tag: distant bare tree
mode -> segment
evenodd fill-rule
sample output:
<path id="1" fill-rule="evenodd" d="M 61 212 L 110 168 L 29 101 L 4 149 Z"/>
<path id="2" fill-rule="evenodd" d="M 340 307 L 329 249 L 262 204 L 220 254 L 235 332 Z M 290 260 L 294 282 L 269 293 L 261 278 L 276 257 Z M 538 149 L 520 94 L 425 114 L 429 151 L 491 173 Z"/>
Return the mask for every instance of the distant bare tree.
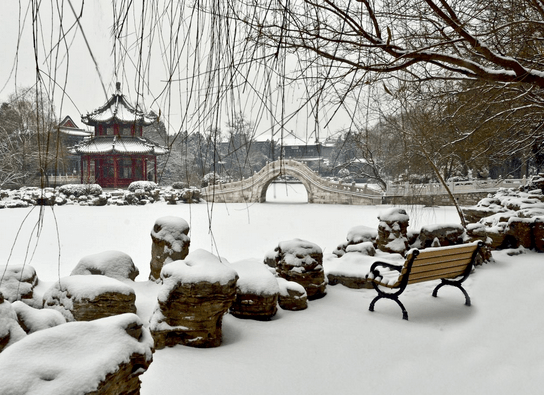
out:
<path id="1" fill-rule="evenodd" d="M 59 144 L 58 128 L 51 102 L 42 94 L 33 89 L 24 89 L 10 96 L 9 100 L 0 106 L 0 186 L 8 184 L 13 185 L 46 185 L 49 174 L 55 173 L 64 160 L 64 150 Z"/>

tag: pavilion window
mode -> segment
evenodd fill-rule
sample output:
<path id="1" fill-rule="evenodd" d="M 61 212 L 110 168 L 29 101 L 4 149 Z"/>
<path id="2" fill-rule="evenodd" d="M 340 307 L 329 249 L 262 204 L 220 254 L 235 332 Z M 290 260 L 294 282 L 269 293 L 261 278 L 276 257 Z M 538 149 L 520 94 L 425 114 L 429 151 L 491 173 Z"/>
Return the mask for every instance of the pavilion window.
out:
<path id="1" fill-rule="evenodd" d="M 120 161 L 121 178 L 129 179 L 133 178 L 133 174 L 132 170 L 133 168 L 132 164 L 132 160 L 129 158 L 121 158 Z"/>
<path id="2" fill-rule="evenodd" d="M 138 159 L 136 160 L 135 161 L 135 178 L 142 180 L 145 180 L 143 173 L 143 168 L 142 163 L 143 159 Z"/>
<path id="3" fill-rule="evenodd" d="M 132 128 L 128 126 L 120 126 L 120 135 L 125 136 L 131 136 L 132 132 Z"/>

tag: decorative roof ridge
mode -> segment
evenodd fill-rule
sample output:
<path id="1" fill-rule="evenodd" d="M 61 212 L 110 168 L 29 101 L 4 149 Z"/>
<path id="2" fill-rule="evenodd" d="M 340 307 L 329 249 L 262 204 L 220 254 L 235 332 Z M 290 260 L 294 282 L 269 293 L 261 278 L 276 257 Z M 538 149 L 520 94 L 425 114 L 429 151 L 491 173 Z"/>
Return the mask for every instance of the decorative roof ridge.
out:
<path id="1" fill-rule="evenodd" d="M 118 81 L 116 84 L 116 92 L 109 98 L 105 104 L 81 117 L 83 123 L 90 125 L 98 122 L 98 121 L 90 119 L 105 112 L 110 108 L 112 115 L 112 120 L 118 117 L 120 105 L 124 106 L 134 117 L 134 122 L 141 121 L 144 125 L 148 125 L 154 122 L 157 119 L 152 114 L 147 114 L 137 106 L 132 105 L 121 91 L 121 85 Z"/>

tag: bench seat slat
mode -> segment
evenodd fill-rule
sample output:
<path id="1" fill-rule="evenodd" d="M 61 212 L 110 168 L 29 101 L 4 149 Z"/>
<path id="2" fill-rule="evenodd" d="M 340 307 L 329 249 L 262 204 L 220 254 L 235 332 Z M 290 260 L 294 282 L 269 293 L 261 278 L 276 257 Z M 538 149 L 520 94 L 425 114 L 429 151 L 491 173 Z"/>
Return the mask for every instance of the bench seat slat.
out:
<path id="1" fill-rule="evenodd" d="M 463 274 L 466 267 L 466 265 L 462 266 L 443 268 L 438 270 L 430 271 L 419 273 L 412 273 L 409 278 L 408 283 L 409 284 L 417 282 L 442 279 L 443 278 L 454 278 L 459 276 Z"/>
<path id="2" fill-rule="evenodd" d="M 419 251 L 419 258 L 423 258 L 423 257 L 427 258 L 439 256 L 456 255 L 465 252 L 472 253 L 475 248 L 474 244 L 462 244 L 464 245 L 459 245 L 448 247 L 441 247 L 424 249 Z"/>
<path id="3" fill-rule="evenodd" d="M 420 254 L 416 257 L 416 261 L 415 260 L 414 264 L 418 264 L 423 263 L 427 261 L 445 261 L 453 259 L 457 259 L 460 257 L 465 257 L 469 259 L 473 256 L 472 255 L 473 251 L 463 251 L 456 254 L 441 254 L 443 255 L 434 254 L 431 256 L 424 254 Z M 417 262 L 421 262 L 419 263 L 415 263 Z"/>
<path id="4" fill-rule="evenodd" d="M 421 263 L 416 260 L 413 265 L 411 271 L 412 275 L 415 273 L 419 273 L 423 272 L 436 270 L 440 268 L 463 266 L 467 267 L 466 266 L 471 262 L 471 257 L 458 257 L 454 259 L 435 261 L 428 261 Z"/>

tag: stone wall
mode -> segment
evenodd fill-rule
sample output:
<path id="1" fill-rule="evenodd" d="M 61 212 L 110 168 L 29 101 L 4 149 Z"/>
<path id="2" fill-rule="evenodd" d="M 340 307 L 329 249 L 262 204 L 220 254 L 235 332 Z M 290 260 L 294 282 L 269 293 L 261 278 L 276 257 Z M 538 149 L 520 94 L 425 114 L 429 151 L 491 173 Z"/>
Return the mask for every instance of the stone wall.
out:
<path id="1" fill-rule="evenodd" d="M 384 196 L 382 199 L 382 204 L 399 205 L 415 205 L 438 206 L 451 206 L 453 205 L 450 198 L 446 193 L 441 195 L 427 195 L 391 196 Z M 475 192 L 471 193 L 453 194 L 461 206 L 475 205 L 482 199 L 488 196 L 488 192 Z"/>

